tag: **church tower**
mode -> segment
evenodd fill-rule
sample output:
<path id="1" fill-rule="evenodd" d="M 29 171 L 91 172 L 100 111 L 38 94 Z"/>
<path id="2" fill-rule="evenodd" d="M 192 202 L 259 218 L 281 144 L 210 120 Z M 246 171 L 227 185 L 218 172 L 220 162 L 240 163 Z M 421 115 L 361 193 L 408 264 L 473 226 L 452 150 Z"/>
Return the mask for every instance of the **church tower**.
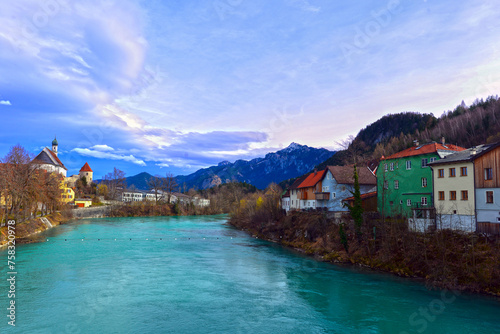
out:
<path id="1" fill-rule="evenodd" d="M 52 150 L 55 154 L 57 157 L 58 153 L 58 143 L 56 138 L 56 136 L 52 142 Z"/>
<path id="2" fill-rule="evenodd" d="M 93 172 L 88 163 L 86 162 L 82 168 L 80 170 L 79 174 L 80 178 L 86 177 L 87 184 L 89 184 L 93 182 Z"/>

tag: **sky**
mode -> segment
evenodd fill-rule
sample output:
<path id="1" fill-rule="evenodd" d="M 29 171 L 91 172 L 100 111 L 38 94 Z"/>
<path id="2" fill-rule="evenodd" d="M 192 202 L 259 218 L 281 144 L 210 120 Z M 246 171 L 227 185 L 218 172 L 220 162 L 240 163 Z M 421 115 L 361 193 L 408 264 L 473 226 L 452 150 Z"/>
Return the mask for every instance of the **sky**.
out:
<path id="1" fill-rule="evenodd" d="M 408 111 L 433 113 L 436 117 L 462 103 L 470 104 L 476 99 L 498 94 L 500 90 L 500 9 L 492 2 L 476 1 L 398 0 L 376 1 L 292 0 L 192 0 L 82 0 L 16 0 L 3 3 L 0 18 L 0 108 L 1 117 L 0 157 L 5 156 L 13 145 L 20 144 L 35 156 L 57 136 L 60 158 L 68 169 L 68 175 L 76 174 L 85 162 L 89 162 L 97 179 L 119 167 L 129 176 L 145 171 L 154 175 L 187 174 L 225 160 L 251 159 L 286 147 L 292 142 L 335 150 L 336 144 L 387 114 Z"/>

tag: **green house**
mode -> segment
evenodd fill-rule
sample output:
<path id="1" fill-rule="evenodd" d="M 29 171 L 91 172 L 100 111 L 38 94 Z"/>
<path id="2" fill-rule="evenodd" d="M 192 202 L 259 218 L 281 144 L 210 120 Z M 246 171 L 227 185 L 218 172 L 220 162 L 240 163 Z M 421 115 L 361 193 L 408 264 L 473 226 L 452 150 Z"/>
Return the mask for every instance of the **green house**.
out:
<path id="1" fill-rule="evenodd" d="M 381 159 L 379 166 L 376 173 L 377 177 L 377 201 L 378 211 L 385 216 L 395 216 L 400 215 L 408 217 L 412 217 L 412 209 L 421 207 L 424 208 L 433 206 L 433 198 L 432 169 L 426 164 L 440 159 L 455 152 L 465 150 L 464 148 L 449 144 L 444 144 L 434 142 L 415 146 Z"/>

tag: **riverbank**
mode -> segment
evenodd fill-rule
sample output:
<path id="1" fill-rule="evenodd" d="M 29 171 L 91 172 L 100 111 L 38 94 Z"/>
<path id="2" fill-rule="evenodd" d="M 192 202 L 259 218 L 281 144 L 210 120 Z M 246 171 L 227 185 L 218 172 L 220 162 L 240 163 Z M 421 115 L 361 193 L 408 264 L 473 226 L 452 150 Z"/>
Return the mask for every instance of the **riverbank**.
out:
<path id="1" fill-rule="evenodd" d="M 409 232 L 406 223 L 400 220 L 381 220 L 365 218 L 361 233 L 357 233 L 353 223 L 347 217 L 341 220 L 328 218 L 325 213 L 292 213 L 287 216 L 273 217 L 257 210 L 252 216 L 241 212 L 230 217 L 229 224 L 255 236 L 293 248 L 326 262 L 359 265 L 405 277 L 418 278 L 423 279 L 429 287 L 434 287 L 500 296 L 500 241 L 473 234 L 463 234 L 451 231 L 441 231 L 425 234 Z"/>
<path id="2" fill-rule="evenodd" d="M 15 228 L 16 244 L 24 244 L 38 241 L 37 240 L 37 235 L 42 232 L 59 225 L 63 224 L 72 219 L 72 216 L 59 212 L 57 212 L 49 215 L 28 220 L 21 222 L 16 222 Z M 8 225 L 0 227 L 0 249 L 6 247 L 8 243 Z"/>

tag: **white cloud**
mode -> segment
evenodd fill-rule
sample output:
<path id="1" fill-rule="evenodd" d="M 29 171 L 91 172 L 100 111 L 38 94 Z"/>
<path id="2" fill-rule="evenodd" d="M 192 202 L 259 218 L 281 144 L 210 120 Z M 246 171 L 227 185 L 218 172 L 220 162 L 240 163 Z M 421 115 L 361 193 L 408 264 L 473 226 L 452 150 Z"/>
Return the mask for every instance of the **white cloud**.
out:
<path id="1" fill-rule="evenodd" d="M 95 150 L 104 152 L 105 151 L 114 151 L 114 148 L 113 148 L 109 146 L 104 144 L 105 145 L 95 145 L 91 147 L 91 148 Z"/>
<path id="2" fill-rule="evenodd" d="M 2 105 L 11 106 L 12 105 L 10 101 L 6 100 L 0 100 L 0 105 Z"/>
<path id="3" fill-rule="evenodd" d="M 76 148 L 71 150 L 83 156 L 93 157 L 102 159 L 121 160 L 131 162 L 138 165 L 142 166 L 146 166 L 146 164 L 143 160 L 139 159 L 132 155 L 128 155 L 99 151 L 86 148 Z M 99 145 L 102 146 L 107 146 L 105 145 Z"/>

